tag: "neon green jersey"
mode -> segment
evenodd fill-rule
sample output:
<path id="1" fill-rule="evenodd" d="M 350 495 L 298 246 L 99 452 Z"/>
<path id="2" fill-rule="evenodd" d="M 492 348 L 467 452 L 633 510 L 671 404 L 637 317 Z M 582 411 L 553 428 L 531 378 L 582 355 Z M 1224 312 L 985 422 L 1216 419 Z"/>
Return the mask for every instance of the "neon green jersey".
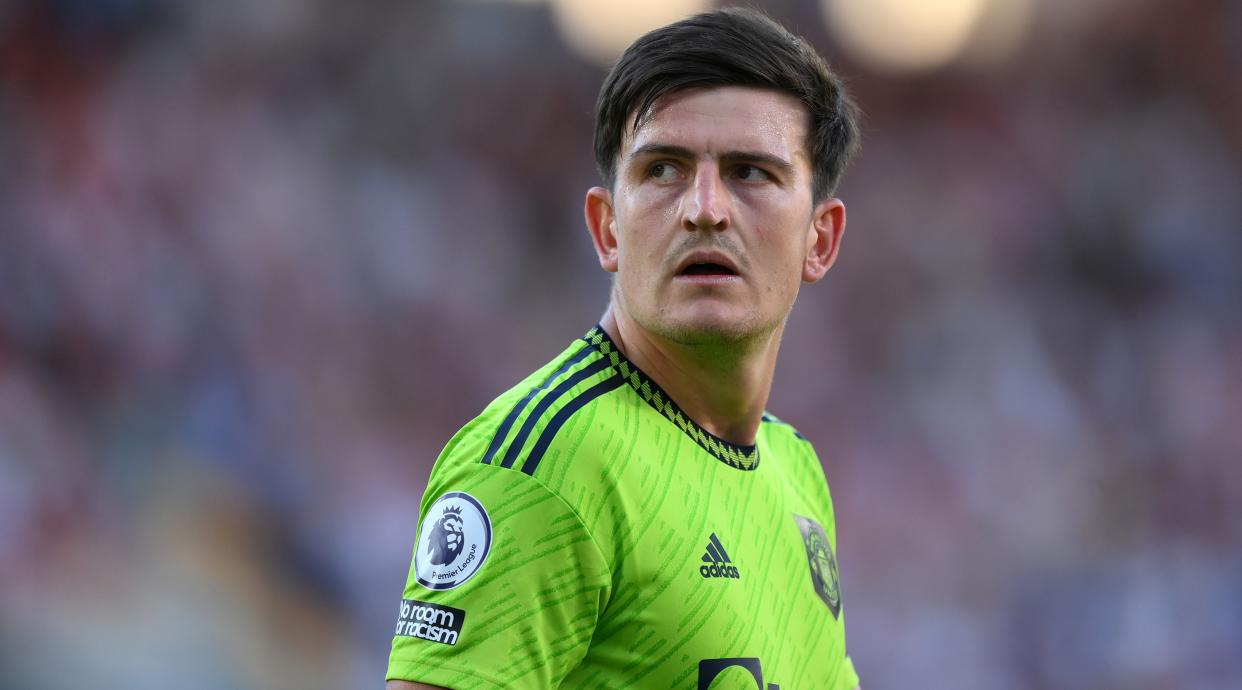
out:
<path id="1" fill-rule="evenodd" d="M 457 690 L 658 688 L 792 690 L 852 690 L 859 681 L 846 652 L 838 574 L 834 514 L 827 484 L 811 445 L 793 428 L 766 414 L 754 446 L 739 446 L 715 437 L 693 422 L 597 328 L 499 399 L 455 435 L 436 462 L 424 496 L 415 553 L 394 636 L 387 677 L 424 682 Z"/>

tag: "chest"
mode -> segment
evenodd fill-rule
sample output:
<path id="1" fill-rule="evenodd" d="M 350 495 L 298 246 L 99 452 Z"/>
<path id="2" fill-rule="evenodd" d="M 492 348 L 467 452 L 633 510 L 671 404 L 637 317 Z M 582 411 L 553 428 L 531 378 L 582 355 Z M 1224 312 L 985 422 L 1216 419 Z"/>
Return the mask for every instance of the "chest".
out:
<path id="1" fill-rule="evenodd" d="M 619 556 L 610 600 L 598 627 L 594 654 L 604 662 L 625 660 L 627 678 L 652 674 L 653 687 L 675 687 L 678 673 L 701 675 L 725 660 L 751 659 L 768 683 L 791 690 L 801 687 L 788 681 L 830 671 L 843 654 L 839 580 L 833 540 L 832 510 L 825 487 L 801 484 L 780 472 L 779 458 L 764 458 L 769 465 L 747 473 L 723 465 L 689 469 L 662 467 L 632 478 L 634 485 L 625 489 L 630 508 L 618 535 Z M 729 673 L 752 677 L 751 670 L 736 665 Z"/>

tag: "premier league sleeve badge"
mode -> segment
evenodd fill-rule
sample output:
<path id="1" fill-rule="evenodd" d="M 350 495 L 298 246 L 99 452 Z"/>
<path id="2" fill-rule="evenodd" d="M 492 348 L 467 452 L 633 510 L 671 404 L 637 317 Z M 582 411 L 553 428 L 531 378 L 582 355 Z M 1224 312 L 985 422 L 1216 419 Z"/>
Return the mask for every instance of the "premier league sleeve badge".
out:
<path id="1" fill-rule="evenodd" d="M 418 584 L 433 590 L 452 589 L 464 583 L 477 573 L 487 558 L 492 541 L 492 529 L 489 516 L 480 502 L 466 492 L 448 492 L 435 501 L 424 516 L 415 551 L 415 567 Z"/>

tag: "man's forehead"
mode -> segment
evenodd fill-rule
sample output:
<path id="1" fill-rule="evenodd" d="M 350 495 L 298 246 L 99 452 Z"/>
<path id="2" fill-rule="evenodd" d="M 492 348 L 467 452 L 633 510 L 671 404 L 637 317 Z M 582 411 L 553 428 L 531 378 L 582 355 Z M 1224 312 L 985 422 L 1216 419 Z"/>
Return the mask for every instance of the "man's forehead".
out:
<path id="1" fill-rule="evenodd" d="M 639 121 L 637 131 L 626 128 L 621 148 L 627 157 L 639 148 L 653 144 L 677 145 L 698 152 L 713 153 L 731 150 L 763 151 L 789 158 L 804 157 L 809 116 L 804 105 L 791 95 L 772 90 L 749 87 L 722 87 L 685 89 L 662 96 Z"/>

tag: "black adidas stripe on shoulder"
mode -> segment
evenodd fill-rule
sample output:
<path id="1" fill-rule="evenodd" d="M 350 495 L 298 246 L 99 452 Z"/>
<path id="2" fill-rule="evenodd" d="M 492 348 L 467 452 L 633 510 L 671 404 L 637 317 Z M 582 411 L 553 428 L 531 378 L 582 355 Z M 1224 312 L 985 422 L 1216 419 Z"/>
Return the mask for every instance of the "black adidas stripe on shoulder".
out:
<path id="1" fill-rule="evenodd" d="M 621 386 L 623 382 L 620 376 L 614 374 L 598 381 L 582 392 L 563 400 L 571 390 L 609 370 L 610 361 L 589 344 L 585 344 L 554 372 L 524 395 L 513 407 L 498 427 L 481 460 L 481 464 L 496 464 L 505 468 L 519 467 L 522 471 L 532 476 L 556 435 L 573 414 L 593 400 Z M 554 406 L 554 411 L 523 461 L 519 460 L 538 423 L 547 416 Z M 510 436 L 514 426 L 526 414 L 518 430 Z"/>
<path id="2" fill-rule="evenodd" d="M 484 464 L 490 464 L 496 453 L 507 437 L 510 430 L 525 408 L 536 395 L 545 390 L 557 379 L 562 376 L 580 362 L 594 352 L 591 347 L 584 347 L 541 383 L 532 389 L 521 399 L 515 405 L 499 426 L 481 461 Z"/>
<path id="3" fill-rule="evenodd" d="M 501 462 L 502 467 L 512 467 L 535 425 L 551 405 L 576 385 L 596 374 L 608 367 L 608 361 L 602 358 L 592 362 L 564 380 L 561 384 L 545 395 L 527 417 L 522 427 L 513 441 Z"/>
<path id="4" fill-rule="evenodd" d="M 536 443 L 522 468 L 523 472 L 533 476 L 546 450 L 561 427 L 575 412 L 598 397 L 618 388 L 623 384 L 623 380 L 618 374 L 596 384 L 579 395 L 563 406 L 552 418 Z"/>

